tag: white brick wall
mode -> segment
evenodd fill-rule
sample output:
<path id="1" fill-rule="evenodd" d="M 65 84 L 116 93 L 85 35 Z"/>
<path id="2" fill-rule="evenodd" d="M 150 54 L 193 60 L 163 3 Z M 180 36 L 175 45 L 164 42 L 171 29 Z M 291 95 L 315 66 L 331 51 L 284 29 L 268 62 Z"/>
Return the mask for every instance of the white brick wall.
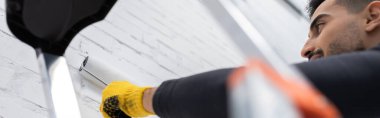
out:
<path id="1" fill-rule="evenodd" d="M 98 110 L 102 88 L 95 86 L 79 75 L 78 69 L 86 55 L 101 60 L 126 74 L 126 80 L 142 86 L 156 86 L 165 80 L 178 78 L 214 69 L 241 65 L 244 61 L 230 39 L 202 4 L 202 0 L 118 0 L 118 1 L 105 20 L 88 27 L 75 37 L 65 54 L 75 87 L 79 104 L 83 118 L 100 118 L 101 116 Z M 44 93 L 34 50 L 16 39 L 10 32 L 6 26 L 4 4 L 6 0 L 0 0 L 0 118 L 46 118 L 48 114 L 44 97 Z M 264 1 L 256 0 L 245 1 L 249 8 L 245 13 L 249 14 L 253 24 L 287 63 L 302 61 L 298 53 L 306 36 L 307 20 L 295 14 L 283 1 L 273 0 Z M 274 7 L 270 11 L 262 10 L 270 7 Z M 298 8 L 307 2 L 299 3 Z M 283 19 L 281 21 L 275 20 L 279 18 Z M 290 27 L 293 32 L 288 32 Z M 285 27 L 283 24 L 291 25 Z"/>
<path id="2" fill-rule="evenodd" d="M 232 44 L 229 38 L 226 34 L 212 17 L 200 1 L 188 0 L 119 0 L 105 20 L 87 28 L 78 35 L 74 39 L 65 53 L 76 89 L 77 95 L 81 109 L 81 113 L 84 118 L 100 118 L 101 116 L 98 110 L 101 88 L 97 87 L 83 79 L 77 71 L 81 63 L 86 56 L 103 60 L 116 68 L 125 72 L 129 76 L 125 79 L 140 85 L 156 86 L 165 80 L 187 76 L 188 75 L 218 68 L 238 66 L 243 63 L 242 57 Z M 42 118 L 47 117 L 46 105 L 40 77 L 34 50 L 30 47 L 15 39 L 7 28 L 5 20 L 4 0 L 0 0 L 0 118 Z"/>
<path id="3" fill-rule="evenodd" d="M 6 26 L 5 17 L 4 5 L 4 1 L 0 1 L 0 65 L 0 118 L 25 118 L 29 117 L 38 118 L 43 118 L 47 116 L 47 112 L 43 89 L 42 89 L 40 76 L 39 75 L 38 67 L 34 51 L 28 46 L 15 39 Z"/>

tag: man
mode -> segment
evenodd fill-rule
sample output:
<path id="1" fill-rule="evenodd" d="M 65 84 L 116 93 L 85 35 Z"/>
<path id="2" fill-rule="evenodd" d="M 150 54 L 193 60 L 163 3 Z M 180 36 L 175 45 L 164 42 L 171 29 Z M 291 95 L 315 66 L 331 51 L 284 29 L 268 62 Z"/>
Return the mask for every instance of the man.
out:
<path id="1" fill-rule="evenodd" d="M 311 0 L 309 4 L 309 11 L 312 22 L 310 26 L 309 38 L 301 52 L 302 56 L 312 61 L 294 65 L 308 78 L 310 82 L 330 100 L 334 103 L 344 117 L 380 117 L 380 19 L 380 1 L 374 0 Z M 125 114 L 136 117 L 154 114 L 166 118 L 204 118 L 208 117 L 223 118 L 227 118 L 227 107 L 226 79 L 233 69 L 223 69 L 179 79 L 166 81 L 157 88 L 145 88 L 136 86 L 126 82 L 116 82 L 112 83 L 104 90 L 101 111 L 105 117 L 118 118 L 117 114 Z"/>

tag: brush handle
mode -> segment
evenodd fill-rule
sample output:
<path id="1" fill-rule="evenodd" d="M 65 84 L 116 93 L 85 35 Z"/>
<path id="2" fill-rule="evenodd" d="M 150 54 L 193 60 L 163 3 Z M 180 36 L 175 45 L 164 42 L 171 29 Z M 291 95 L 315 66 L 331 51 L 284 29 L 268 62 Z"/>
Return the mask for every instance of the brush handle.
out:
<path id="1" fill-rule="evenodd" d="M 115 69 L 115 68 L 108 64 L 104 61 L 98 60 L 100 59 L 86 57 L 86 58 L 83 62 L 79 70 L 80 74 L 85 78 L 95 84 L 99 86 L 104 87 L 110 83 L 114 81 L 125 81 L 127 77 L 127 75 L 119 70 Z"/>

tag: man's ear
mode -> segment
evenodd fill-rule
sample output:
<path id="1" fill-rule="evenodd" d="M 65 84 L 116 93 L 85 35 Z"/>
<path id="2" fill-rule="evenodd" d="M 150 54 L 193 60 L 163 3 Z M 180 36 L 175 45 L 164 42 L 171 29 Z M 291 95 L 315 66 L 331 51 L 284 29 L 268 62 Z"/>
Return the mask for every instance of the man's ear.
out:
<path id="1" fill-rule="evenodd" d="M 371 2 L 367 7 L 366 10 L 368 11 L 367 18 L 367 22 L 366 31 L 369 32 L 374 30 L 378 27 L 380 26 L 380 1 L 375 1 Z"/>

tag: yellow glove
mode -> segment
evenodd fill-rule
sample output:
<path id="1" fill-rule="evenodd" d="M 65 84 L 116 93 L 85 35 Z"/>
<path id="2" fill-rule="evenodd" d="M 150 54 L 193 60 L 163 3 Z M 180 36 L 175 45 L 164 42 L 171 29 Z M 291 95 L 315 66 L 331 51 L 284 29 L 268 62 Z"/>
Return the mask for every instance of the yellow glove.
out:
<path id="1" fill-rule="evenodd" d="M 154 114 L 150 113 L 144 109 L 143 104 L 143 94 L 146 89 L 151 88 L 149 87 L 140 87 L 132 84 L 128 82 L 123 82 L 119 81 L 121 82 L 113 82 L 108 85 L 103 91 L 102 96 L 102 102 L 100 106 L 100 111 L 105 118 L 128 118 L 128 116 L 133 117 L 144 117 L 149 115 L 153 115 Z"/>

